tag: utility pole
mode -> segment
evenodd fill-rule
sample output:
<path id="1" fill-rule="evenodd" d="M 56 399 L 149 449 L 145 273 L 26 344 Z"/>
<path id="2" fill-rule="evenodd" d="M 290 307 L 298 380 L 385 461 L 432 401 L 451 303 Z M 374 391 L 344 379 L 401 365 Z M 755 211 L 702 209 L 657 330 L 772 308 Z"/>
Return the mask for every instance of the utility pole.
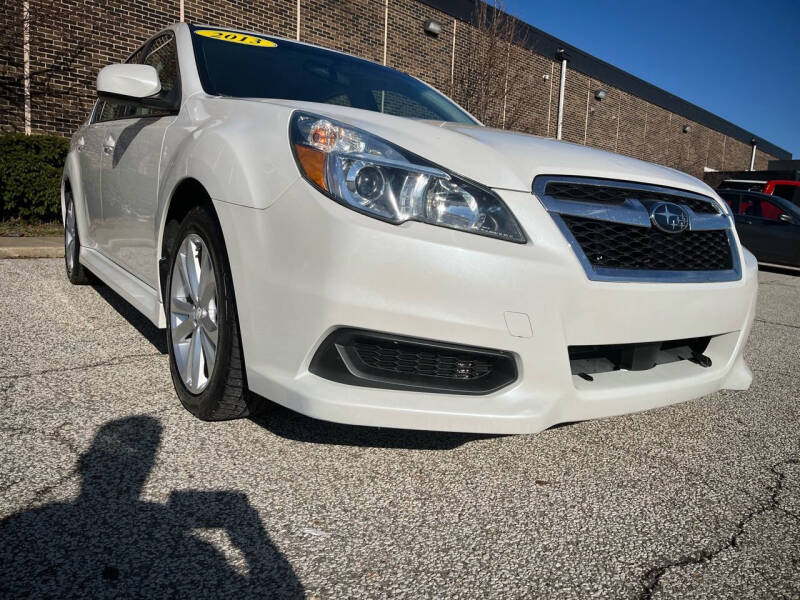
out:
<path id="1" fill-rule="evenodd" d="M 568 57 L 564 49 L 559 49 L 555 57 L 561 60 L 561 67 L 559 93 L 557 120 L 557 131 L 556 140 L 562 140 L 562 130 L 564 106 L 565 86 Z"/>

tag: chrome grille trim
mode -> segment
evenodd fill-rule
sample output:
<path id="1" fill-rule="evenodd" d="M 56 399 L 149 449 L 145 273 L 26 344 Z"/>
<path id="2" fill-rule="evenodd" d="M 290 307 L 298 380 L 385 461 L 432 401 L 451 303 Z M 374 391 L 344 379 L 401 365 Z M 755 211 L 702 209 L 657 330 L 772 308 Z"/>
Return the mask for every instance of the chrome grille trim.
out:
<path id="1" fill-rule="evenodd" d="M 741 279 L 741 263 L 732 220 L 725 209 L 712 198 L 687 191 L 647 184 L 568 176 L 538 176 L 533 183 L 533 193 L 550 214 L 559 229 L 569 243 L 589 279 L 595 281 L 658 283 L 696 283 L 736 281 Z M 688 201 L 682 204 L 690 219 L 689 230 L 698 231 L 725 230 L 730 248 L 732 268 L 721 270 L 703 270 L 683 271 L 611 268 L 593 265 L 561 216 L 566 215 L 639 227 L 651 228 L 649 205 L 654 202 L 653 196 L 663 194 L 665 201 L 679 203 L 682 197 Z M 621 202 L 596 202 L 556 198 L 546 193 L 548 183 L 560 183 L 623 189 L 631 194 Z M 689 201 L 696 206 L 698 202 L 711 203 L 718 213 L 696 212 L 691 208 Z M 643 201 L 637 198 L 635 193 L 640 190 L 645 193 Z"/>
<path id="2" fill-rule="evenodd" d="M 610 182 L 598 180 L 592 180 L 598 183 L 574 182 L 567 182 L 560 180 L 550 180 L 545 186 L 545 194 L 553 198 L 570 201 L 580 201 L 601 204 L 622 204 L 627 197 L 636 197 L 643 202 L 652 202 L 667 201 L 679 204 L 692 209 L 696 213 L 721 214 L 721 206 L 712 199 L 705 196 L 689 192 L 683 193 L 666 188 L 644 184 L 639 187 L 629 185 L 625 182 Z"/>

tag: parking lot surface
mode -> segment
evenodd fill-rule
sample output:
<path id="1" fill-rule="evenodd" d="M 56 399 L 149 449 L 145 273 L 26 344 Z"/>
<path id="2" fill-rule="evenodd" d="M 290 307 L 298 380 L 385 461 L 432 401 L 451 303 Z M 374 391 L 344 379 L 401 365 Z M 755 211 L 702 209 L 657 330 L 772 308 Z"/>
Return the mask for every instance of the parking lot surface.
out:
<path id="1" fill-rule="evenodd" d="M 163 335 L 104 285 L 73 287 L 67 283 L 61 259 L 0 261 L 0 573 L 0 597 L 111 597 L 506 598 L 755 598 L 800 596 L 800 276 L 762 272 L 758 315 L 746 354 L 756 378 L 749 392 L 722 392 L 687 403 L 633 415 L 561 426 L 533 436 L 482 436 L 351 427 L 312 420 L 276 407 L 257 419 L 215 424 L 196 420 L 180 406 L 171 384 Z"/>

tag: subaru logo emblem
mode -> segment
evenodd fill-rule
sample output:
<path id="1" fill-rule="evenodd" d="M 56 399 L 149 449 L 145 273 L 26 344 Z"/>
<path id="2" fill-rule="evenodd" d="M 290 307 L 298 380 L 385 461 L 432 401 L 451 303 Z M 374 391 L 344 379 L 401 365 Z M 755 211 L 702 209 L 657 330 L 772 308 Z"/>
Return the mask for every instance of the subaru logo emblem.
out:
<path id="1" fill-rule="evenodd" d="M 685 231 L 689 225 L 689 218 L 687 212 L 679 205 L 668 202 L 661 202 L 654 205 L 650 212 L 650 217 L 651 221 L 656 228 L 664 232 L 671 233 L 679 233 Z"/>

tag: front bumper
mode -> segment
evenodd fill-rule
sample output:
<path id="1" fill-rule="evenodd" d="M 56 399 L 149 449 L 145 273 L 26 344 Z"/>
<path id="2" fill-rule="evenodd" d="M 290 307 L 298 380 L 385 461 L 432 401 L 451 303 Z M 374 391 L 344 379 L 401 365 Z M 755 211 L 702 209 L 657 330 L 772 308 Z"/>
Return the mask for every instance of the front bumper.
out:
<path id="1" fill-rule="evenodd" d="M 720 283 L 626 283 L 589 281 L 568 243 L 539 202 L 530 193 L 499 191 L 526 231 L 530 243 L 520 245 L 418 223 L 395 226 L 356 213 L 325 198 L 304 181 L 298 179 L 270 209 L 258 210 L 214 200 L 226 240 L 234 282 L 249 386 L 252 391 L 309 416 L 344 423 L 405 428 L 494 433 L 536 432 L 560 422 L 622 414 L 684 401 L 724 388 L 745 389 L 752 377 L 741 355 L 754 316 L 758 267 L 749 252 L 742 256 L 742 280 Z M 321 341 L 337 327 L 350 327 L 506 351 L 517 357 L 518 381 L 489 395 L 435 394 L 354 386 L 330 381 L 309 372 L 310 361 Z M 706 352 L 713 364 L 707 369 L 687 361 L 660 365 L 646 371 L 620 371 L 598 374 L 591 383 L 571 374 L 567 346 L 618 344 L 691 338 L 714 335 Z"/>

